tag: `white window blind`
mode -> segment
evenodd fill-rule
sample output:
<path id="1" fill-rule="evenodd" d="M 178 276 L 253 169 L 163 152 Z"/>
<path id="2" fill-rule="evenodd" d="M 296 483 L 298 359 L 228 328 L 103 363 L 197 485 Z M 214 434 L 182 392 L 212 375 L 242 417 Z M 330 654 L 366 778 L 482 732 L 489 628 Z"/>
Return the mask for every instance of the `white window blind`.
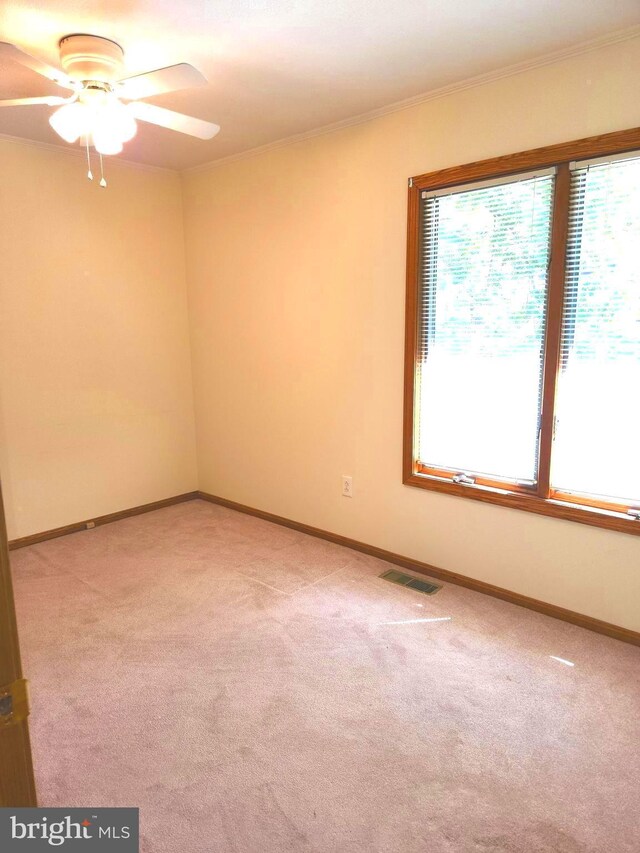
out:
<path id="1" fill-rule="evenodd" d="M 417 376 L 419 407 L 417 447 L 419 461 L 425 466 L 508 481 L 536 482 L 551 215 L 554 177 L 552 169 L 541 173 L 433 193 L 423 192 L 421 206 L 419 345 Z"/>
<path id="2" fill-rule="evenodd" d="M 551 479 L 552 487 L 558 490 L 617 499 L 624 503 L 640 502 L 640 276 L 640 158 L 637 152 L 634 157 L 587 164 L 573 164 L 571 183 L 570 212 L 562 335 L 562 356 L 558 387 Z"/>

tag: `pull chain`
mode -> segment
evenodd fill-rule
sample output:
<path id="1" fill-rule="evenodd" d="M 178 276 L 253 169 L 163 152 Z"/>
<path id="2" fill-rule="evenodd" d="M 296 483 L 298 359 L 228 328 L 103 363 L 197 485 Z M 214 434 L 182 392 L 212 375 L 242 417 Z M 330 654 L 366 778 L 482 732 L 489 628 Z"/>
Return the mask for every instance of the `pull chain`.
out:
<path id="1" fill-rule="evenodd" d="M 87 163 L 88 169 L 87 176 L 89 180 L 93 181 L 93 175 L 91 170 L 91 166 L 89 146 L 88 136 L 86 136 L 85 139 L 87 159 Z"/>
<path id="2" fill-rule="evenodd" d="M 100 186 L 104 188 L 108 185 L 104 176 L 103 165 L 103 160 L 101 152 L 99 155 L 101 175 Z"/>

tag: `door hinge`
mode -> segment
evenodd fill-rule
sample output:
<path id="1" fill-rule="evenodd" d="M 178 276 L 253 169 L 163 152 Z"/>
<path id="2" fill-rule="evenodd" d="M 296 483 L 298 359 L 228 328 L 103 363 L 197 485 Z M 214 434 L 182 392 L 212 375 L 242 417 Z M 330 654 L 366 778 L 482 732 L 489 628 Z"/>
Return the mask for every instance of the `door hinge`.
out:
<path id="1" fill-rule="evenodd" d="M 10 684 L 0 688 L 0 728 L 21 722 L 28 716 L 30 711 L 28 689 L 28 685 L 26 679 L 18 679 Z"/>

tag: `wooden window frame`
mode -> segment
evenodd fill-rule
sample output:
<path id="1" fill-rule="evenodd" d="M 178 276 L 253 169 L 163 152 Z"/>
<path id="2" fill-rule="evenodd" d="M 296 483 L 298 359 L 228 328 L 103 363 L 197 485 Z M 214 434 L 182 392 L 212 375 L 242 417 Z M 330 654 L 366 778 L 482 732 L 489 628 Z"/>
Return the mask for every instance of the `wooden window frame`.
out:
<path id="1" fill-rule="evenodd" d="M 640 536 L 640 521 L 629 516 L 622 505 L 551 489 L 550 471 L 556 389 L 560 362 L 561 330 L 565 280 L 565 262 L 568 225 L 571 162 L 609 156 L 640 150 L 640 127 L 512 154 L 416 176 L 409 180 L 408 204 L 407 267 L 404 404 L 403 484 L 429 490 L 486 502 Z M 542 393 L 541 434 L 539 452 L 538 483 L 533 487 L 505 484 L 505 482 L 476 477 L 474 484 L 460 484 L 451 481 L 452 471 L 422 466 L 415 458 L 414 445 L 418 415 L 416 380 L 419 339 L 420 288 L 420 201 L 422 192 L 508 176 L 548 167 L 556 167 L 552 217 Z"/>

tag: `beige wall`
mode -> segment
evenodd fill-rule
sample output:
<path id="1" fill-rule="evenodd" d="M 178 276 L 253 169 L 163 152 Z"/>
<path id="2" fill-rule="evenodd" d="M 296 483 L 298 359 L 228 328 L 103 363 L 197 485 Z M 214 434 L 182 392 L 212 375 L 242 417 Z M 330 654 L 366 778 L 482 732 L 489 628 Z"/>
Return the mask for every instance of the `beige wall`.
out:
<path id="1" fill-rule="evenodd" d="M 487 157 L 640 125 L 640 40 L 630 41 L 463 91 L 356 126 L 184 177 L 185 221 L 200 485 L 204 490 L 369 543 L 630 628 L 640 629 L 640 538 L 419 490 L 401 484 L 401 460 L 406 180 L 410 175 Z M 340 497 L 341 474 L 353 475 L 354 499 Z"/>
<path id="2" fill-rule="evenodd" d="M 177 174 L 139 169 L 109 161 L 107 191 L 86 180 L 86 167 L 76 155 L 0 140 L 0 469 L 11 539 L 188 491 L 196 487 L 193 411 L 185 286 L 183 230 L 180 181 Z"/>
<path id="3" fill-rule="evenodd" d="M 186 238 L 200 487 L 207 491 L 342 534 L 630 628 L 640 629 L 640 538 L 407 488 L 400 483 L 406 181 L 408 175 L 491 156 L 640 124 L 640 40 L 634 40 L 460 92 L 353 127 L 183 177 L 184 221 L 179 176 L 110 162 L 108 192 L 87 181 L 79 157 L 0 139 L 0 466 L 11 539 L 191 490 L 197 486 L 188 326 L 185 293 L 183 222 Z M 354 477 L 354 499 L 340 496 L 340 475 Z"/>

